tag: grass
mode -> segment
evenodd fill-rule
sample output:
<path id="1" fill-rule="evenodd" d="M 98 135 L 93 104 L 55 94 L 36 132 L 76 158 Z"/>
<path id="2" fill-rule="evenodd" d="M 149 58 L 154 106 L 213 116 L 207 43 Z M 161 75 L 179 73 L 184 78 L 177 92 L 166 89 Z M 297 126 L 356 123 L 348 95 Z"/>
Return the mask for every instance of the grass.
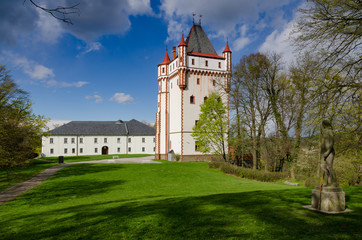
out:
<path id="1" fill-rule="evenodd" d="M 223 174 L 217 169 L 209 169 L 206 163 L 193 163 L 163 162 L 163 164 L 89 164 L 73 165 L 63 169 L 41 185 L 16 199 L 0 206 L 0 239 L 327 239 L 360 239 L 362 224 L 360 220 L 362 215 L 362 187 L 345 187 L 347 207 L 355 211 L 337 215 L 328 215 L 304 209 L 302 206 L 311 204 L 311 189 L 280 184 L 259 182 L 235 177 Z"/>
<path id="2" fill-rule="evenodd" d="M 133 158 L 149 156 L 153 156 L 154 155 L 146 154 L 115 154 L 113 155 L 94 155 L 74 156 L 64 156 L 64 162 L 72 162 L 89 161 L 98 160 L 111 159 L 115 156 L 117 156 L 120 158 Z M 45 159 L 44 160 L 58 161 L 58 157 L 45 157 L 41 159 Z"/>
<path id="3" fill-rule="evenodd" d="M 50 167 L 55 165 L 55 163 L 46 161 L 39 160 L 33 159 L 35 160 L 31 160 L 29 165 L 13 169 L 9 175 L 9 179 L 8 180 L 7 174 L 5 170 L 1 170 L 0 173 L 0 192 L 16 184 L 27 180 L 30 179 L 37 174 Z"/>

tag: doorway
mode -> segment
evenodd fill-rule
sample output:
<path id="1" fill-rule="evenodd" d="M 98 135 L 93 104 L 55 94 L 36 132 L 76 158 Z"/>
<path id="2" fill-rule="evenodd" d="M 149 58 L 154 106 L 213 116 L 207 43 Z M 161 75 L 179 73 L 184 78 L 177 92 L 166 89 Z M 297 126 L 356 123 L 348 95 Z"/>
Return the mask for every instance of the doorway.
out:
<path id="1" fill-rule="evenodd" d="M 108 147 L 107 146 L 103 146 L 102 149 L 102 155 L 108 155 Z"/>

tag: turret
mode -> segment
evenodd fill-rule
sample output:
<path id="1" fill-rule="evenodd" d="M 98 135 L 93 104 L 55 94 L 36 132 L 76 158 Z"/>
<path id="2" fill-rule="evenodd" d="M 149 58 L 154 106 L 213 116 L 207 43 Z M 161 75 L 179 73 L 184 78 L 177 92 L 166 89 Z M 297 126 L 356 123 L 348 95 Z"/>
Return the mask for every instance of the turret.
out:
<path id="1" fill-rule="evenodd" d="M 224 87 L 225 85 L 225 89 L 228 93 L 230 91 L 230 87 L 231 69 L 232 64 L 231 61 L 231 53 L 232 53 L 230 49 L 227 41 L 225 49 L 223 52 L 223 56 L 225 59 L 225 63 L 227 74 L 226 80 Z"/>
<path id="2" fill-rule="evenodd" d="M 158 77 L 165 76 L 169 75 L 168 74 L 168 64 L 171 62 L 167 52 L 166 50 L 165 58 L 164 56 L 163 62 L 158 65 Z"/>
<path id="3" fill-rule="evenodd" d="M 178 84 L 181 90 L 186 88 L 186 75 L 187 57 L 187 51 L 186 53 L 187 44 L 186 44 L 184 39 L 184 35 L 182 33 L 182 37 L 179 46 L 178 44 L 178 49 L 179 67 L 179 77 Z"/>

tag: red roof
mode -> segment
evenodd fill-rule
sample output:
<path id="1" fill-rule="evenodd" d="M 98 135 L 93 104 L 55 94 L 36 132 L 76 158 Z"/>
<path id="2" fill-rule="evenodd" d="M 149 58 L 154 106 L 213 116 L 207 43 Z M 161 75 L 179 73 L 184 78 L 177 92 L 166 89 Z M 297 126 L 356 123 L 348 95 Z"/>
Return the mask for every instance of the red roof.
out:
<path id="1" fill-rule="evenodd" d="M 229 49 L 228 40 L 224 51 L 222 52 L 231 52 L 230 47 Z"/>
<path id="2" fill-rule="evenodd" d="M 160 64 L 167 64 L 171 62 L 167 52 L 166 53 L 162 63 Z"/>
<path id="3" fill-rule="evenodd" d="M 184 35 L 182 33 L 182 38 L 180 43 L 179 46 L 187 46 L 187 44 L 186 44 L 184 39 Z"/>

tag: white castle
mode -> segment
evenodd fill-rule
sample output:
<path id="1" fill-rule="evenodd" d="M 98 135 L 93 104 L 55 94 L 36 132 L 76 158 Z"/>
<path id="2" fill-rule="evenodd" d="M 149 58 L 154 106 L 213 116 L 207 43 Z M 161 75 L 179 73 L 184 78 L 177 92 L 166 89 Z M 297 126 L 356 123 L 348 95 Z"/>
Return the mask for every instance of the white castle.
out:
<path id="1" fill-rule="evenodd" d="M 191 135 L 193 127 L 199 118 L 200 110 L 200 106 L 211 93 L 223 91 L 222 100 L 228 107 L 229 98 L 228 93 L 230 89 L 231 66 L 231 52 L 227 43 L 222 57 L 218 55 L 201 26 L 194 23 L 185 42 L 183 34 L 176 53 L 176 47 L 173 47 L 173 55 L 171 61 L 166 50 L 166 52 L 163 62 L 158 65 L 158 80 L 159 86 L 157 100 L 155 157 L 158 159 L 168 159 L 168 152 L 171 150 L 180 155 L 180 161 L 197 160 L 202 160 L 209 159 L 211 156 L 206 156 L 197 150 L 197 145 Z"/>

